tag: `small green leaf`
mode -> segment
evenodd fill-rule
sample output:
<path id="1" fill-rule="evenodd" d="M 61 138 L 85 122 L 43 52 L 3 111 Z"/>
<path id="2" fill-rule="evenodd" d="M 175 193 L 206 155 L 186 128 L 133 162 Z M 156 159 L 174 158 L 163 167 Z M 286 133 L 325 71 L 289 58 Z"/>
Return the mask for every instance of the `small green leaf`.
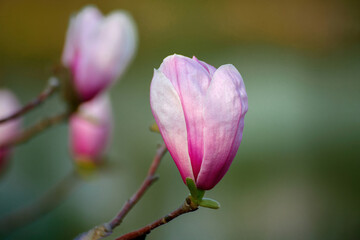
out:
<path id="1" fill-rule="evenodd" d="M 201 201 L 205 193 L 205 190 L 198 189 L 196 186 L 195 182 L 190 178 L 186 178 L 186 183 L 189 189 L 191 196 L 192 201 L 197 204 L 199 204 Z"/>
<path id="2" fill-rule="evenodd" d="M 158 125 L 155 123 L 154 123 L 149 127 L 150 131 L 158 133 L 160 133 L 160 131 Z"/>
<path id="3" fill-rule="evenodd" d="M 205 193 L 205 190 L 197 189 L 197 193 L 196 198 L 199 202 L 200 201 L 202 200 Z"/>
<path id="4" fill-rule="evenodd" d="M 215 200 L 208 198 L 204 198 L 200 201 L 199 205 L 203 207 L 214 209 L 216 209 L 220 208 L 220 203 Z"/>
<path id="5" fill-rule="evenodd" d="M 186 178 L 186 183 L 192 197 L 196 200 L 199 198 L 197 198 L 198 194 L 198 190 L 193 179 L 189 178 Z"/>

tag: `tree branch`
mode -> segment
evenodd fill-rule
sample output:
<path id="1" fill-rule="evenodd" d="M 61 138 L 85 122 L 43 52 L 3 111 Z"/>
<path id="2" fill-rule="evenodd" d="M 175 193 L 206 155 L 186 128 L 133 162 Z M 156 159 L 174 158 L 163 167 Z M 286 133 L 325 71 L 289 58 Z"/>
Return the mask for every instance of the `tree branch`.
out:
<path id="1" fill-rule="evenodd" d="M 119 224 L 120 225 L 123 220 L 127 214 L 143 195 L 145 192 L 158 178 L 155 174 L 158 167 L 160 163 L 162 158 L 166 152 L 167 150 L 165 144 L 164 144 L 159 147 L 151 165 L 148 172 L 147 176 L 141 186 L 133 196 L 128 200 L 114 219 L 108 223 L 111 228 L 112 229 L 116 228 Z"/>
<path id="2" fill-rule="evenodd" d="M 192 202 L 190 197 L 187 197 L 185 201 L 182 206 L 181 206 L 177 209 L 167 215 L 144 227 L 134 231 L 126 234 L 118 238 L 115 239 L 118 240 L 123 240 L 140 239 L 141 236 L 142 238 L 141 239 L 145 239 L 145 236 L 148 234 L 154 229 L 169 222 L 179 216 L 183 214 L 195 211 L 198 209 L 198 205 L 193 202 Z"/>
<path id="3" fill-rule="evenodd" d="M 7 148 L 16 145 L 24 143 L 43 131 L 51 127 L 52 126 L 57 124 L 67 119 L 69 119 L 68 118 L 70 114 L 67 112 L 47 118 L 40 121 L 31 127 L 25 130 L 20 134 L 18 136 L 2 145 L 0 145 L 0 149 L 3 148 Z"/>
<path id="4" fill-rule="evenodd" d="M 128 213 L 141 198 L 149 187 L 158 179 L 155 175 L 157 169 L 163 157 L 167 151 L 165 144 L 162 144 L 158 149 L 154 157 L 151 165 L 148 172 L 147 176 L 138 190 L 134 194 L 123 206 L 119 213 L 109 222 L 99 226 L 95 227 L 89 231 L 79 235 L 76 239 L 79 240 L 96 240 L 110 235 L 115 228 L 120 225 L 123 220 Z"/>
<path id="5" fill-rule="evenodd" d="M 48 84 L 46 88 L 34 99 L 20 109 L 16 112 L 2 119 L 0 119 L 0 124 L 1 124 L 19 117 L 25 114 L 33 109 L 38 106 L 50 97 L 59 87 L 59 82 L 57 78 L 53 77 L 51 77 L 48 82 Z"/>
<path id="6" fill-rule="evenodd" d="M 39 218 L 60 204 L 71 192 L 77 185 L 80 179 L 77 172 L 73 171 L 67 175 L 51 189 L 35 202 L 25 207 L 19 209 L 0 219 L 0 234 L 9 234 L 15 230 L 28 224 Z"/>

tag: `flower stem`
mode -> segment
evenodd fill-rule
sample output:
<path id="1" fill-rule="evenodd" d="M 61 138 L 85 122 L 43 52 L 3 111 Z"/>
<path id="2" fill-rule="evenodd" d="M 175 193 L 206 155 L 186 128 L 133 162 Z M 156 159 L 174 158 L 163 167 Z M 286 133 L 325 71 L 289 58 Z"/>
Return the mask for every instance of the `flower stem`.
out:
<path id="1" fill-rule="evenodd" d="M 141 186 L 135 193 L 124 205 L 119 213 L 115 216 L 113 220 L 109 222 L 111 229 L 113 229 L 120 225 L 123 220 L 127 214 L 140 199 L 146 191 L 158 178 L 155 174 L 158 167 L 160 163 L 162 158 L 166 152 L 167 150 L 166 146 L 163 144 L 157 151 L 157 152 L 149 169 L 147 176 L 143 182 Z"/>
<path id="2" fill-rule="evenodd" d="M 20 109 L 16 112 L 4 118 L 0 119 L 0 124 L 4 123 L 11 120 L 15 119 L 23 115 L 40 105 L 45 101 L 54 93 L 59 89 L 59 82 L 57 78 L 53 77 L 51 77 L 48 82 L 48 84 L 46 88 L 34 99 Z"/>
<path id="3" fill-rule="evenodd" d="M 134 231 L 126 234 L 118 238 L 115 239 L 118 240 L 123 240 L 140 239 L 140 237 L 144 237 L 148 234 L 154 229 L 169 222 L 179 216 L 186 213 L 192 212 L 197 210 L 198 208 L 197 204 L 196 204 L 190 200 L 192 199 L 188 197 L 182 205 L 177 209 L 167 215 L 144 227 Z"/>
<path id="4" fill-rule="evenodd" d="M 0 148 L 5 148 L 21 144 L 26 142 L 43 131 L 55 125 L 64 121 L 68 118 L 70 114 L 68 112 L 64 112 L 64 113 L 59 114 L 42 120 L 37 123 L 29 128 L 25 130 L 12 140 L 5 143 L 6 144 L 0 145 Z"/>
<path id="5" fill-rule="evenodd" d="M 161 161 L 161 160 L 167 151 L 165 144 L 162 144 L 158 149 L 150 167 L 147 175 L 145 179 L 140 187 L 133 195 L 123 206 L 119 213 L 109 222 L 99 226 L 97 226 L 87 232 L 79 235 L 76 239 L 79 240 L 96 240 L 110 235 L 115 228 L 120 225 L 125 217 L 141 198 L 147 190 L 158 178 L 155 174 Z"/>

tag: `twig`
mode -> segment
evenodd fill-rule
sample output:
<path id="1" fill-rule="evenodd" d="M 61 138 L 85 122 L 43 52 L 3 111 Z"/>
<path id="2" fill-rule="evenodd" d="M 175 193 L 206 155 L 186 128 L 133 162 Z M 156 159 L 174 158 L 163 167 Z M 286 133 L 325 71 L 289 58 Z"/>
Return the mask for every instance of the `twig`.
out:
<path id="1" fill-rule="evenodd" d="M 119 213 L 109 222 L 99 226 L 95 227 L 89 231 L 80 235 L 75 239 L 80 240 L 90 240 L 88 239 L 95 240 L 103 238 L 101 237 L 109 236 L 116 227 L 120 225 L 123 220 L 128 213 L 141 198 L 149 187 L 158 179 L 155 175 L 157 169 L 160 163 L 162 158 L 165 154 L 167 149 L 164 143 L 158 149 L 151 165 L 148 172 L 147 176 L 138 190 L 134 194 L 123 206 Z"/>
<path id="2" fill-rule="evenodd" d="M 0 119 L 0 124 L 1 124 L 19 117 L 25 114 L 31 110 L 38 106 L 51 96 L 59 87 L 59 82 L 57 78 L 53 77 L 52 76 L 49 80 L 47 87 L 34 99 L 20 109 L 16 112 L 11 115 L 6 117 L 2 119 Z"/>
<path id="3" fill-rule="evenodd" d="M 0 148 L 5 148 L 24 143 L 30 139 L 48 128 L 61 122 L 65 120 L 69 117 L 70 113 L 66 112 L 42 120 L 37 123 L 31 127 L 25 130 L 20 134 L 18 136 L 2 145 L 0 145 Z"/>
<path id="4" fill-rule="evenodd" d="M 120 224 L 127 214 L 143 195 L 148 188 L 159 178 L 155 176 L 155 174 L 157 169 L 160 163 L 162 158 L 166 152 L 167 150 L 165 144 L 164 144 L 159 147 L 151 165 L 148 172 L 147 176 L 141 186 L 133 196 L 128 200 L 114 219 L 108 223 L 112 229 L 116 228 Z"/>
<path id="5" fill-rule="evenodd" d="M 154 229 L 169 222 L 179 216 L 183 214 L 195 211 L 199 208 L 198 207 L 194 202 L 192 202 L 190 197 L 188 197 L 182 206 L 167 215 L 144 227 L 134 231 L 126 234 L 118 238 L 115 239 L 118 240 L 123 240 L 140 239 L 140 237 L 144 237 L 142 239 Z"/>
<path id="6" fill-rule="evenodd" d="M 73 171 L 67 175 L 58 183 L 52 188 L 48 192 L 35 202 L 25 207 L 21 208 L 14 212 L 0 219 L 0 234 L 9 234 L 15 230 L 28 224 L 39 218 L 60 204 L 72 191 L 77 185 L 80 179 L 77 172 Z"/>

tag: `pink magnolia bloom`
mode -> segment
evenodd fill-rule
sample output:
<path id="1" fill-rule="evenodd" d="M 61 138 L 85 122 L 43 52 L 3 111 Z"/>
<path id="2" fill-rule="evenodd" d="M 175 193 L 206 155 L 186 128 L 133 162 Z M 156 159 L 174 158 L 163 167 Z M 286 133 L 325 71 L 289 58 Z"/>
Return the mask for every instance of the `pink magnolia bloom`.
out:
<path id="1" fill-rule="evenodd" d="M 166 145 L 178 168 L 184 182 L 187 177 L 192 178 L 199 189 L 207 190 L 213 188 L 222 178 L 228 170 L 236 154 L 242 138 L 244 123 L 244 116 L 248 109 L 247 95 L 242 77 L 235 67 L 230 64 L 223 65 L 217 69 L 210 65 L 195 58 L 191 59 L 180 55 L 173 55 L 164 59 L 159 69 L 155 70 L 150 89 L 150 102 L 152 111 Z"/>
<path id="2" fill-rule="evenodd" d="M 105 17 L 101 13 L 98 9 L 92 6 L 87 6 L 81 10 L 78 14 L 71 18 L 66 38 L 62 59 L 63 64 L 70 69 L 75 89 L 82 101 L 88 101 L 104 90 L 114 82 L 124 71 L 133 57 L 137 46 L 137 39 L 136 26 L 130 15 L 123 11 L 116 11 Z"/>
<path id="3" fill-rule="evenodd" d="M 110 100 L 107 95 L 101 95 L 94 99 L 81 105 L 77 113 L 72 116 L 70 120 L 70 141 L 72 154 L 76 162 L 86 161 L 94 163 L 100 163 L 110 142 L 112 127 L 112 113 Z"/>
<path id="4" fill-rule="evenodd" d="M 8 116 L 12 114 L 17 111 L 21 107 L 16 97 L 8 90 L 0 89 L 0 119 Z M 21 129 L 21 119 L 16 119 L 0 124 L 0 146 L 10 141 L 18 135 Z M 0 171 L 7 160 L 11 152 L 9 148 L 0 147 Z"/>

